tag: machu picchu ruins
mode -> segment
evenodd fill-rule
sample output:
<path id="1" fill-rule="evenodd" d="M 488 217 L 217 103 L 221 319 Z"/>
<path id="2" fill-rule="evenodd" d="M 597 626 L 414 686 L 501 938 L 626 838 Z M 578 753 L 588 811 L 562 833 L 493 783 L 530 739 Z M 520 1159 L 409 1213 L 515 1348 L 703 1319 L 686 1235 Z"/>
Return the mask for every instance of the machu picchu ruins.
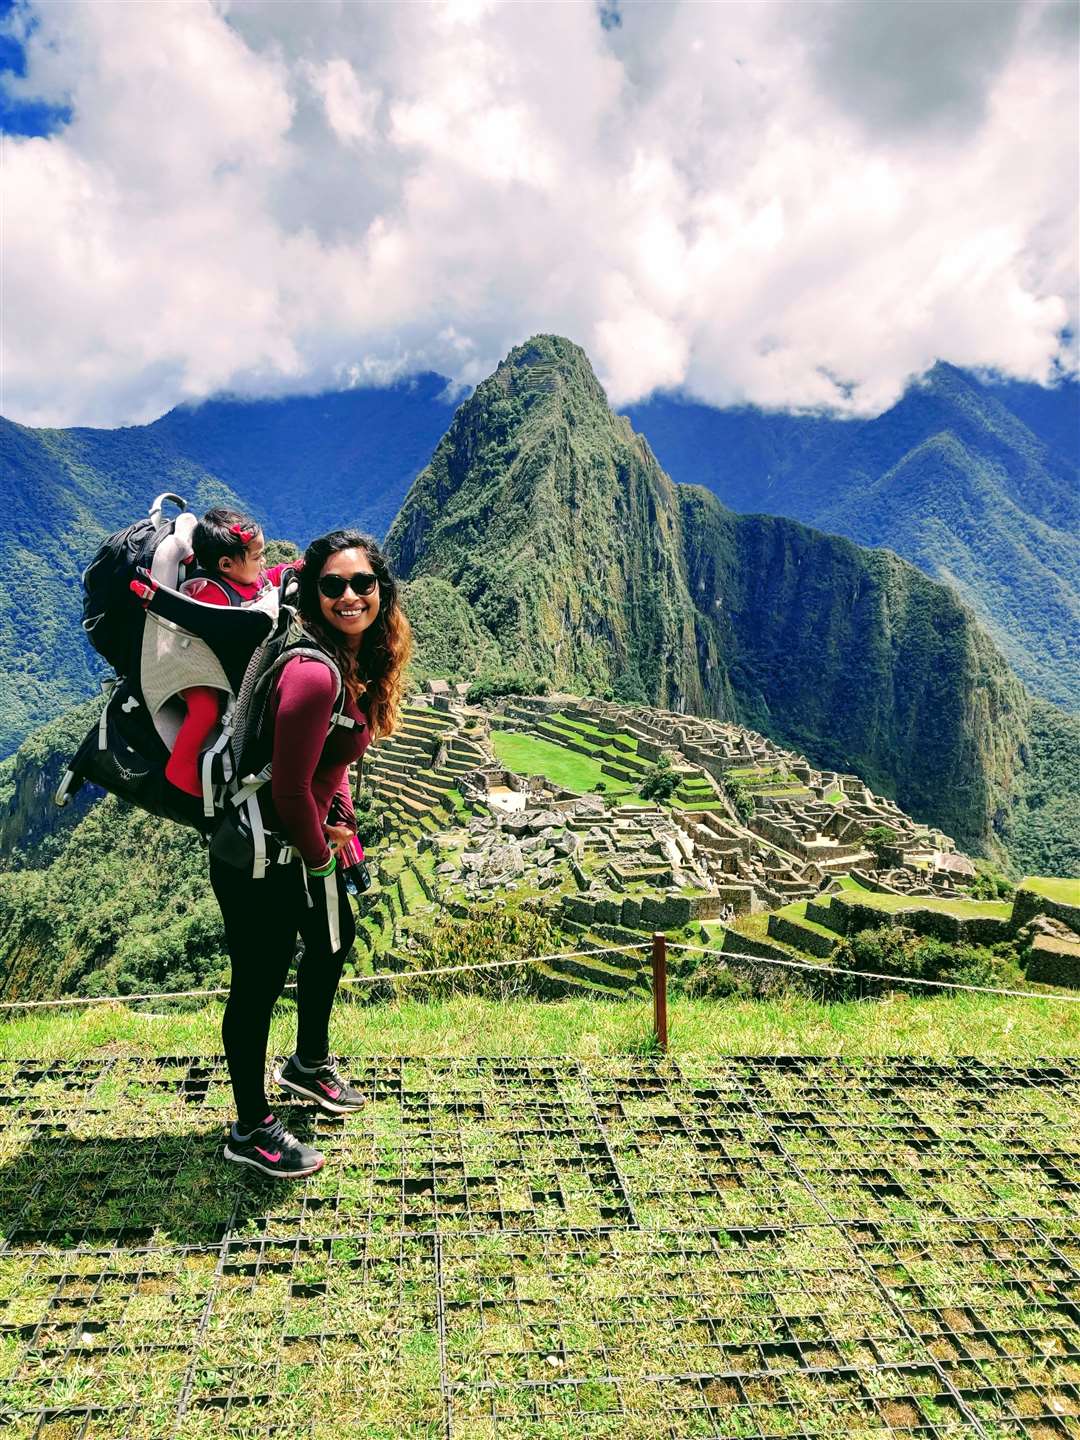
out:
<path id="1" fill-rule="evenodd" d="M 977 868 L 942 831 L 916 822 L 854 775 L 816 769 L 803 757 L 744 727 L 650 707 L 565 694 L 513 695 L 470 705 L 466 685 L 431 679 L 409 703 L 398 733 L 373 747 L 363 768 L 384 828 L 373 858 L 377 881 L 363 901 L 359 942 L 362 963 L 379 973 L 413 969 L 425 932 L 446 914 L 460 920 L 507 898 L 548 917 L 572 947 L 590 952 L 587 958 L 536 967 L 534 982 L 542 994 L 582 987 L 616 996 L 645 989 L 643 941 L 659 929 L 734 953 L 828 961 L 842 937 L 866 926 L 903 920 L 916 931 L 986 945 L 1015 931 L 1008 902 L 970 899 Z M 1080 963 L 1075 927 L 1048 919 L 1050 932 L 1034 937 L 1059 974 Z M 672 771 L 670 799 L 644 799 L 639 790 L 658 763 Z"/>

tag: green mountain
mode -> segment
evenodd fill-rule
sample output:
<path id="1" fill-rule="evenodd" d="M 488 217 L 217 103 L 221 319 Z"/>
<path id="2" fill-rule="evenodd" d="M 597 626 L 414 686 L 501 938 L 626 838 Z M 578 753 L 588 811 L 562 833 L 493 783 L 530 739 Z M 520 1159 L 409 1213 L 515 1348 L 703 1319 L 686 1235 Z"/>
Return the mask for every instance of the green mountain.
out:
<path id="1" fill-rule="evenodd" d="M 628 411 L 636 425 L 647 432 L 663 462 L 678 481 L 704 484 L 735 510 L 789 515 L 870 546 L 885 545 L 929 574 L 953 585 L 984 622 L 1013 668 L 1035 692 L 1071 709 L 1080 709 L 1080 535 L 1080 389 L 1072 382 L 1054 389 L 985 380 L 940 363 L 884 414 L 868 422 L 776 415 L 753 410 L 717 410 L 660 397 Z"/>
<path id="2" fill-rule="evenodd" d="M 442 397 L 447 385 L 438 376 L 425 375 L 383 389 L 261 402 L 221 401 L 176 409 L 151 425 L 108 429 L 35 430 L 0 419 L 0 504 L 6 521 L 0 529 L 0 700 L 0 757 L 10 753 L 31 730 L 94 692 L 106 668 L 82 638 L 79 576 L 103 537 L 143 514 L 156 493 L 173 489 L 200 511 L 212 503 L 233 503 L 261 518 L 268 533 L 295 537 L 300 543 L 334 526 L 349 522 L 378 535 L 384 534 L 407 488 L 445 430 L 452 411 Z"/>
<path id="3" fill-rule="evenodd" d="M 1076 535 L 1049 523 L 1006 492 L 992 466 L 953 433 L 942 432 L 921 443 L 882 476 L 822 511 L 814 523 L 856 538 L 861 544 L 896 548 L 925 571 L 951 584 L 979 615 L 1013 669 L 1040 692 L 1075 709 L 1080 692 L 1080 549 Z"/>
<path id="4" fill-rule="evenodd" d="M 1031 707 L 1028 695 L 956 593 L 886 551 L 871 551 L 789 520 L 735 514 L 702 487 L 674 485 L 627 420 L 612 413 L 583 351 L 568 341 L 542 335 L 517 348 L 461 408 L 427 469 L 416 479 L 386 539 L 390 558 L 406 581 L 449 581 L 508 661 L 570 688 L 610 689 L 620 697 L 742 721 L 802 750 L 817 764 L 855 770 L 918 818 L 940 825 L 965 848 L 994 852 L 1007 838 L 1010 812 L 1031 758 Z"/>
<path id="5" fill-rule="evenodd" d="M 653 700 L 672 709 L 708 709 L 710 685 L 698 666 L 694 612 L 681 559 L 677 491 L 628 422 L 612 412 L 583 352 L 569 342 L 544 338 L 516 350 L 462 407 L 426 470 L 416 480 L 386 538 L 387 551 L 399 574 L 411 583 L 428 576 L 451 583 L 507 658 L 524 656 L 539 673 L 594 689 L 619 679 L 622 698 Z"/>
<path id="6" fill-rule="evenodd" d="M 107 668 L 89 647 L 80 631 L 82 570 L 105 535 L 145 513 L 154 493 L 175 488 L 200 507 L 232 498 L 228 488 L 177 454 L 128 431 L 32 430 L 0 419 L 0 498 L 5 519 L 0 529 L 0 568 L 5 577 L 0 596 L 0 755 L 10 753 L 26 733 L 94 692 Z"/>
<path id="7" fill-rule="evenodd" d="M 1068 382 L 1053 389 L 985 380 L 941 364 L 881 417 L 867 422 L 712 408 L 659 397 L 628 412 L 676 481 L 706 485 L 735 510 L 785 514 L 868 545 L 884 544 L 956 588 L 983 620 L 1014 668 L 1034 690 L 1071 709 L 1080 705 L 1080 587 L 1075 529 L 1080 388 Z M 9 753 L 36 725 L 92 693 L 103 668 L 78 634 L 78 575 L 103 535 L 134 518 L 161 488 L 175 488 L 197 506 L 229 497 L 261 517 L 268 532 L 300 541 L 344 521 L 384 535 L 415 476 L 428 462 L 453 413 L 442 377 L 421 374 L 390 387 L 263 401 L 223 399 L 177 408 L 150 425 L 113 430 L 32 430 L 0 420 L 0 500 L 10 521 L 0 533 L 5 584 L 0 601 L 0 755 Z"/>

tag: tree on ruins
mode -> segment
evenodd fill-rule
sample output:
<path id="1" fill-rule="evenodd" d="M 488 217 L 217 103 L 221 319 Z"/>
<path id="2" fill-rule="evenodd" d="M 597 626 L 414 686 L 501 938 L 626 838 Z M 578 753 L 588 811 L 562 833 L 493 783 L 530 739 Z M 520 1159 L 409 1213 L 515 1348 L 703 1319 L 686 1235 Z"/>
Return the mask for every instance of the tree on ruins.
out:
<path id="1" fill-rule="evenodd" d="M 722 783 L 724 791 L 731 802 L 739 818 L 745 825 L 749 825 L 757 811 L 752 793 L 742 780 L 737 777 L 725 777 Z"/>
<path id="2" fill-rule="evenodd" d="M 891 854 L 898 839 L 897 833 L 888 826 L 879 824 L 869 828 L 863 837 L 863 841 L 873 853 L 878 868 L 887 868 L 891 861 Z"/>
<path id="3" fill-rule="evenodd" d="M 649 769 L 639 788 L 642 798 L 665 801 L 671 798 L 679 784 L 679 776 L 672 766 L 670 756 L 665 752 Z"/>

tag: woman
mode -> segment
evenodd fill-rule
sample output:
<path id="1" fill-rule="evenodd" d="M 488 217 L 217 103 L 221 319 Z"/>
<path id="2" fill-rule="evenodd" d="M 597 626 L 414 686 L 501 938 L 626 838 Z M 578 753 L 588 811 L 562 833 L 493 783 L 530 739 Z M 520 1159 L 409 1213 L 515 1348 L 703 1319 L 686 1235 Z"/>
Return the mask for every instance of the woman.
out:
<path id="1" fill-rule="evenodd" d="M 233 971 L 221 1032 L 238 1114 L 223 1151 L 226 1158 L 276 1177 L 299 1178 L 320 1169 L 325 1157 L 290 1134 L 273 1113 L 264 1091 L 266 1053 L 273 1007 L 284 987 L 299 932 L 305 943 L 297 974 L 297 1050 L 273 1076 L 286 1093 L 314 1101 L 331 1114 L 346 1114 L 361 1107 L 363 1097 L 340 1076 L 329 1050 L 328 1021 L 344 962 L 356 932 L 337 854 L 355 835 L 356 825 L 348 783 L 348 766 L 362 755 L 370 741 L 392 733 L 399 720 L 404 668 L 411 652 L 411 629 L 399 606 L 397 585 L 374 539 L 356 531 L 340 529 L 312 542 L 305 555 L 299 579 L 299 611 L 307 631 L 336 661 L 344 689 L 344 715 L 354 722 L 353 728 L 330 724 L 338 689 L 331 669 L 317 659 L 293 657 L 282 669 L 271 704 L 273 727 L 271 798 L 264 820 L 296 853 L 290 863 L 273 865 L 263 880 L 211 858 L 210 879 L 222 912 Z"/>

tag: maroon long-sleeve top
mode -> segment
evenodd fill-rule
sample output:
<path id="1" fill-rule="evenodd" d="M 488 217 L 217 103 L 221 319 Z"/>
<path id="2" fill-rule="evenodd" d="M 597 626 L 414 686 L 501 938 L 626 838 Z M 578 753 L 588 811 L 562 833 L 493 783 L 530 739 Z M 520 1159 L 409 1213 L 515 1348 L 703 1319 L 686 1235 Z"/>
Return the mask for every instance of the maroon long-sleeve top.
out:
<path id="1" fill-rule="evenodd" d="M 336 679 L 326 663 L 297 656 L 283 667 L 271 705 L 274 738 L 272 759 L 271 798 L 281 828 L 309 868 L 319 868 L 329 863 L 331 854 L 324 827 L 336 795 L 341 798 L 335 809 L 335 822 L 356 827 L 347 774 L 348 766 L 363 755 L 371 739 L 365 711 L 346 693 L 343 713 L 356 721 L 355 727 L 329 726 L 337 691 Z"/>

